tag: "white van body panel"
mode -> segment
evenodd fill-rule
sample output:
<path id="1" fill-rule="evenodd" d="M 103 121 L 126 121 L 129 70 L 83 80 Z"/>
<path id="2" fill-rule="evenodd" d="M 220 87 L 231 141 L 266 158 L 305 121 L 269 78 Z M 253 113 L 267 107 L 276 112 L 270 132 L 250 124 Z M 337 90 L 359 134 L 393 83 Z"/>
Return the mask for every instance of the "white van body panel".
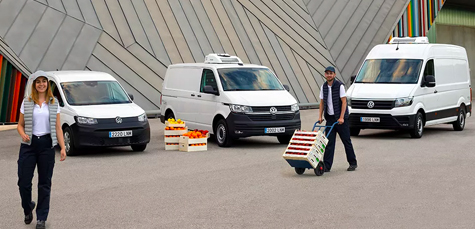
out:
<path id="1" fill-rule="evenodd" d="M 284 90 L 282 91 L 227 91 L 223 93 L 227 96 L 232 103 L 235 104 L 251 106 L 274 106 L 289 105 L 297 103 L 295 99 L 291 94 Z M 269 98 L 273 98 L 270 102 Z"/>
<path id="2" fill-rule="evenodd" d="M 135 117 L 140 115 L 144 113 L 139 106 L 134 103 L 126 104 L 102 105 L 80 106 L 75 106 L 74 109 L 78 116 L 88 117 L 93 114 L 93 118 L 114 118 L 118 116 L 123 117 Z"/>

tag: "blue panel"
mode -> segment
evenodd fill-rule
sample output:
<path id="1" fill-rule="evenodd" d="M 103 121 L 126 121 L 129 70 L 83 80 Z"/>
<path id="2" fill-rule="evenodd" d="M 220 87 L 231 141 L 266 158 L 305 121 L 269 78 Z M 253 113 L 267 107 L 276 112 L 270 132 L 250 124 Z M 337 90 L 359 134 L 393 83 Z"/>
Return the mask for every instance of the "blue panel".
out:
<path id="1" fill-rule="evenodd" d="M 286 160 L 290 165 L 290 166 L 298 168 L 306 168 L 313 169 L 312 165 L 309 162 L 301 160 Z"/>

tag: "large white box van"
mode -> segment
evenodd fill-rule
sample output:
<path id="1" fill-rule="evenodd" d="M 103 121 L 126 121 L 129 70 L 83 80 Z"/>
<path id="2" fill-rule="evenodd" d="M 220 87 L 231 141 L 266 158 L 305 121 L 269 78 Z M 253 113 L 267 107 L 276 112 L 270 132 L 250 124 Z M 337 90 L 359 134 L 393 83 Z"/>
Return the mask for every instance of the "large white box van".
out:
<path id="1" fill-rule="evenodd" d="M 161 100 L 161 122 L 171 118 L 182 119 L 190 129 L 198 129 L 207 130 L 214 135 L 219 146 L 229 146 L 233 139 L 250 136 L 265 135 L 277 136 L 280 143 L 287 144 L 295 130 L 301 128 L 300 111 L 296 100 L 288 91 L 288 86 L 282 84 L 271 70 L 264 66 L 248 64 L 243 64 L 238 57 L 225 54 L 211 54 L 205 57 L 205 63 L 191 63 L 170 65 L 167 70 L 163 84 Z"/>
<path id="2" fill-rule="evenodd" d="M 125 90 L 115 78 L 107 73 L 90 71 L 53 71 L 46 73 L 51 85 L 54 96 L 58 99 L 60 107 L 60 117 L 63 130 L 66 152 L 69 155 L 74 155 L 79 153 L 80 148 L 89 147 L 130 146 L 135 151 L 144 151 L 150 140 L 150 126 L 144 110 L 133 102 L 133 96 L 127 94 Z M 30 79 L 27 83 L 26 94 L 28 97 L 31 92 L 31 84 L 33 83 Z"/>
<path id="3" fill-rule="evenodd" d="M 361 129 L 408 129 L 412 138 L 421 138 L 425 126 L 445 123 L 452 124 L 454 129 L 460 131 L 464 129 L 466 118 L 470 117 L 472 108 L 471 104 L 472 94 L 469 64 L 466 51 L 463 47 L 441 44 L 429 44 L 427 37 L 417 38 L 393 38 L 389 44 L 377 45 L 368 54 L 347 94 L 347 99 L 349 107 L 349 122 L 351 135 L 358 135 Z"/>

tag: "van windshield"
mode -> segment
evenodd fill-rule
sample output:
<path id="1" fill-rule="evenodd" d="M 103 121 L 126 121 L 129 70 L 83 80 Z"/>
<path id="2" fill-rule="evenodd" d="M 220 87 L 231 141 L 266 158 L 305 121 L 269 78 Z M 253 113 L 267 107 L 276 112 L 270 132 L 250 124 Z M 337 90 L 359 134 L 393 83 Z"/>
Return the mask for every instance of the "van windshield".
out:
<path id="1" fill-rule="evenodd" d="M 418 81 L 420 71 L 422 64 L 422 60 L 416 59 L 370 59 L 365 61 L 362 67 L 355 80 L 356 83 L 384 83 L 407 84 L 416 84 Z"/>
<path id="2" fill-rule="evenodd" d="M 71 105 L 91 105 L 110 104 L 131 103 L 127 95 L 120 85 L 115 81 L 82 81 L 80 82 L 67 82 L 61 83 L 67 102 Z"/>
<path id="3" fill-rule="evenodd" d="M 220 68 L 218 72 L 222 86 L 224 91 L 245 91 L 268 90 L 285 90 L 281 84 L 277 78 L 269 69 L 265 68 Z"/>

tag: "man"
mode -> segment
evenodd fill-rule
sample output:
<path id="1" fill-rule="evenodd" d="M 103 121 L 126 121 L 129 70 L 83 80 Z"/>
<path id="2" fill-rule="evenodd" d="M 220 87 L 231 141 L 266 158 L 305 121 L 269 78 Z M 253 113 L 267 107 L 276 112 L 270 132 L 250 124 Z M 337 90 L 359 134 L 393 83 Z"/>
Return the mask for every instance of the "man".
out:
<path id="1" fill-rule="evenodd" d="M 335 79 L 336 75 L 334 67 L 330 66 L 325 69 L 325 77 L 327 81 L 322 86 L 320 92 L 320 98 L 321 100 L 319 108 L 319 122 L 322 123 L 322 116 L 323 114 L 327 124 L 327 126 L 332 125 L 336 122 L 339 122 L 334 127 L 328 137 L 329 141 L 324 155 L 325 172 L 330 172 L 332 166 L 334 155 L 336 136 L 337 132 L 344 145 L 347 158 L 349 165 L 347 171 L 354 171 L 357 167 L 357 161 L 351 141 L 348 120 L 349 115 L 348 112 L 345 89 L 343 84 L 339 81 Z M 326 128 L 327 133 L 331 128 Z"/>

